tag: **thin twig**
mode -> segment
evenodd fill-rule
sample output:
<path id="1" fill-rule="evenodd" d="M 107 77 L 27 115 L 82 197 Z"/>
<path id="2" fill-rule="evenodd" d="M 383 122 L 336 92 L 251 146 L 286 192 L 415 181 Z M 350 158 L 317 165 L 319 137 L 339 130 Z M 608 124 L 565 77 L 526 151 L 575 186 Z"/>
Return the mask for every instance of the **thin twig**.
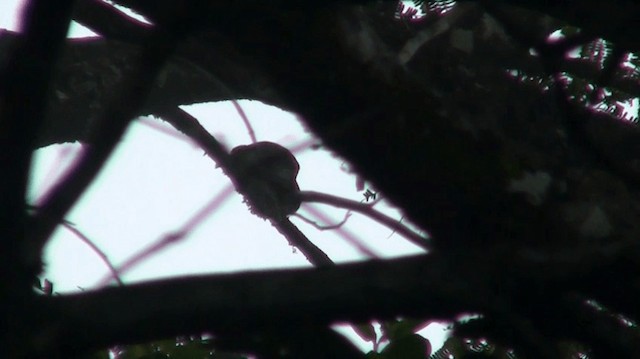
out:
<path id="1" fill-rule="evenodd" d="M 208 218 L 213 211 L 221 206 L 224 201 L 229 198 L 231 191 L 231 187 L 227 187 L 221 191 L 215 196 L 187 222 L 178 230 L 166 235 L 132 256 L 116 269 L 114 273 L 121 275 L 130 270 L 147 258 L 159 252 L 171 244 L 175 244 L 183 240 L 201 224 L 204 220 Z M 115 276 L 107 275 L 96 284 L 97 287 L 102 287 L 110 283 Z"/>
<path id="2" fill-rule="evenodd" d="M 240 105 L 236 100 L 231 100 L 232 104 L 233 104 L 244 123 L 247 128 L 249 136 L 250 136 L 252 143 L 256 143 L 257 141 L 256 137 L 255 132 L 246 114 L 243 109 Z"/>
<path id="3" fill-rule="evenodd" d="M 303 202 L 315 202 L 328 204 L 337 207 L 348 209 L 362 214 L 396 231 L 412 243 L 426 250 L 430 250 L 427 239 L 417 234 L 395 219 L 388 216 L 372 208 L 370 204 L 366 204 L 351 200 L 323 193 L 312 191 L 301 191 L 300 195 Z"/>
<path id="4" fill-rule="evenodd" d="M 337 231 L 338 235 L 342 237 L 346 241 L 354 247 L 362 254 L 367 257 L 372 258 L 379 258 L 381 257 L 371 249 L 366 246 L 363 241 L 346 228 L 343 228 Z M 326 222 L 330 222 L 331 220 L 325 213 L 317 209 L 312 207 L 308 207 L 307 210 L 315 216 L 322 221 Z"/>
<path id="5" fill-rule="evenodd" d="M 116 280 L 119 286 L 125 286 L 119 275 L 116 269 L 110 261 L 107 256 L 98 246 L 79 230 L 72 225 L 66 222 L 62 222 L 62 226 L 66 228 L 92 249 L 101 259 L 109 269 L 111 273 L 111 278 Z"/>
<path id="6" fill-rule="evenodd" d="M 387 238 L 390 238 L 397 232 L 394 228 Z M 403 216 L 396 222 L 400 224 L 401 224 L 404 218 L 404 216 Z"/>
<path id="7" fill-rule="evenodd" d="M 296 217 L 309 224 L 313 226 L 317 229 L 321 231 L 328 230 L 332 230 L 337 229 L 343 226 L 351 216 L 351 211 L 347 211 L 341 221 L 335 224 L 331 225 L 321 225 L 315 221 L 312 220 L 298 213 L 292 214 Z"/>

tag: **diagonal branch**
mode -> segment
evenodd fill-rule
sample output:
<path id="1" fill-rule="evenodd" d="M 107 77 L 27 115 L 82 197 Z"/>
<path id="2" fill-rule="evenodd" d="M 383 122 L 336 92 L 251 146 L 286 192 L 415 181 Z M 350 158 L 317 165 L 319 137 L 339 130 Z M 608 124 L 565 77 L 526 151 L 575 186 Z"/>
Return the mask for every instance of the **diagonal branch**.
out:
<path id="1" fill-rule="evenodd" d="M 199 225 L 228 198 L 232 190 L 229 186 L 221 191 L 214 197 L 192 217 L 177 230 L 166 234 L 126 260 L 115 270 L 115 274 L 107 275 L 96 283 L 96 287 L 100 288 L 109 284 L 113 279 L 117 279 L 116 275 L 122 275 L 151 256 L 158 253 L 169 245 L 174 245 L 186 239 L 191 232 Z"/>
<path id="2" fill-rule="evenodd" d="M 160 115 L 177 129 L 193 139 L 227 174 L 235 185 L 239 174 L 225 149 L 205 128 L 201 126 L 198 120 L 180 108 L 168 108 L 158 111 Z M 328 266 L 333 265 L 333 261 L 320 249 L 311 242 L 287 217 L 283 219 L 270 219 L 271 223 L 279 232 L 285 236 L 291 245 L 300 250 L 311 263 L 316 266 Z"/>
<path id="3" fill-rule="evenodd" d="M 121 91 L 116 94 L 99 121 L 90 142 L 91 144 L 83 154 L 78 163 L 68 174 L 65 180 L 55 186 L 44 200 L 39 212 L 37 213 L 29 239 L 33 247 L 32 253 L 34 262 L 40 259 L 40 250 L 62 218 L 93 180 L 116 146 L 131 120 L 135 117 L 136 112 L 143 103 L 158 73 L 182 36 L 178 36 L 169 29 L 156 28 L 153 33 L 140 56 L 134 73 L 127 76 L 127 80 L 122 83 Z"/>
<path id="4" fill-rule="evenodd" d="M 128 16 L 113 6 L 103 1 L 97 0 L 78 0 L 74 8 L 73 15 L 74 19 L 83 25 L 89 27 L 93 31 L 111 39 L 134 43 L 142 43 L 152 30 L 152 26 L 146 24 Z"/>
<path id="5" fill-rule="evenodd" d="M 256 137 L 255 132 L 252 125 L 242 107 L 236 100 L 232 100 L 232 104 L 233 104 L 236 110 L 242 119 L 245 126 L 246 127 L 252 143 L 256 143 L 257 141 Z"/>
<path id="6" fill-rule="evenodd" d="M 40 248 L 33 250 L 25 240 L 28 218 L 25 209 L 25 200 L 32 149 L 45 113 L 47 96 L 53 74 L 53 69 L 62 46 L 69 24 L 73 1 L 66 0 L 57 2 L 43 1 L 24 2 L 22 30 L 25 42 L 11 45 L 11 50 L 3 52 L 0 67 L 0 174 L 0 251 L 0 315 L 3 319 L 0 325 L 0 357 L 21 357 L 22 351 L 29 350 L 30 344 L 24 334 L 29 332 L 33 320 L 31 302 L 33 279 L 41 269 Z"/>
<path id="7" fill-rule="evenodd" d="M 270 220 L 272 224 L 279 232 L 285 236 L 291 245 L 300 250 L 310 263 L 317 267 L 322 267 L 333 266 L 334 262 L 319 248 L 308 239 L 288 218 L 277 220 Z"/>
<path id="8" fill-rule="evenodd" d="M 349 209 L 362 214 L 396 231 L 402 235 L 412 243 L 426 250 L 429 250 L 428 241 L 426 238 L 420 236 L 414 232 L 397 220 L 375 210 L 374 208 L 367 204 L 335 196 L 329 194 L 311 191 L 301 191 L 300 195 L 302 200 L 308 202 L 315 202 L 329 204 L 341 208 Z"/>
<path id="9" fill-rule="evenodd" d="M 25 264 L 32 273 L 22 273 L 26 275 L 35 275 L 40 268 L 38 260 L 30 260 L 31 250 L 22 239 L 25 233 L 26 214 L 23 210 L 31 155 L 45 111 L 48 92 L 53 76 L 54 65 L 62 48 L 70 20 L 72 1 L 63 1 L 56 3 L 32 1 L 25 3 L 23 25 L 23 42 L 12 44 L 6 58 L 0 67 L 0 170 L 3 174 L 0 178 L 0 244 L 0 253 L 8 257 L 1 259 L 0 280 L 3 284 L 11 282 L 5 275 L 16 271 L 15 265 L 21 269 Z"/>
<path id="10" fill-rule="evenodd" d="M 94 251 L 94 252 L 103 262 L 108 268 L 111 274 L 111 278 L 115 279 L 119 286 L 123 286 L 124 284 L 118 273 L 118 271 L 113 265 L 107 256 L 94 242 L 78 229 L 76 227 L 65 221 L 61 225 L 71 232 Z"/>

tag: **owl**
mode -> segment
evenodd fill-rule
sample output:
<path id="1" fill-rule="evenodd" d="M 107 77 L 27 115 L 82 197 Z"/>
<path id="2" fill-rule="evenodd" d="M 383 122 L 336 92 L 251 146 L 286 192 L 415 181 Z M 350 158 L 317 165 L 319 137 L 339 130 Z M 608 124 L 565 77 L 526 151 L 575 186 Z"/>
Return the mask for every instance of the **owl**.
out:
<path id="1" fill-rule="evenodd" d="M 300 205 L 299 188 L 296 179 L 299 169 L 299 164 L 291 152 L 284 147 L 272 142 L 265 141 L 236 147 L 230 152 L 231 164 L 235 177 L 235 185 L 239 192 L 243 194 L 252 212 L 264 218 L 278 220 L 296 212 Z"/>

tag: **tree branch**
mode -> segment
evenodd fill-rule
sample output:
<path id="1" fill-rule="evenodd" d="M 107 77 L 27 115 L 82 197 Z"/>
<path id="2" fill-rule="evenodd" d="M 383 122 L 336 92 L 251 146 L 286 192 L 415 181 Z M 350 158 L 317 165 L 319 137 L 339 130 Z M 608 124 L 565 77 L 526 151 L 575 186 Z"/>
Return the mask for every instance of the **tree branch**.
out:
<path id="1" fill-rule="evenodd" d="M 238 172 L 224 147 L 207 131 L 199 123 L 195 118 L 183 110 L 178 108 L 166 108 L 159 113 L 164 119 L 170 123 L 177 129 L 191 138 L 222 168 L 238 189 L 236 178 L 244 174 Z M 333 265 L 333 261 L 307 238 L 288 218 L 283 219 L 270 219 L 271 223 L 279 232 L 285 236 L 291 245 L 300 250 L 310 262 L 316 266 L 322 266 Z"/>
<path id="2" fill-rule="evenodd" d="M 29 228 L 25 204 L 32 150 L 45 113 L 47 96 L 53 74 L 53 70 L 63 44 L 70 20 L 72 1 L 66 0 L 57 2 L 33 1 L 24 3 L 22 20 L 23 42 L 10 44 L 8 50 L 3 51 L 3 60 L 0 65 L 0 173 L 0 281 L 0 306 L 3 319 L 0 325 L 1 340 L 0 357 L 21 357 L 24 351 L 30 350 L 30 343 L 27 335 L 34 319 L 31 297 L 34 277 L 41 271 L 40 247 L 34 248 L 25 239 Z"/>
<path id="3" fill-rule="evenodd" d="M 53 188 L 43 202 L 33 221 L 33 226 L 28 238 L 32 246 L 31 261 L 36 262 L 40 260 L 41 250 L 45 242 L 66 213 L 93 180 L 115 147 L 126 128 L 144 102 L 145 96 L 150 90 L 156 76 L 182 36 L 178 36 L 169 29 L 156 28 L 145 49 L 141 54 L 134 72 L 129 76 L 125 76 L 125 81 L 121 83 L 121 91 L 115 94 L 112 101 L 100 119 L 90 142 L 91 144 L 82 155 L 77 165 L 72 169 L 64 180 Z"/>
<path id="4" fill-rule="evenodd" d="M 107 267 L 111 274 L 111 278 L 115 279 L 118 285 L 123 286 L 124 284 L 117 270 L 113 265 L 106 255 L 94 242 L 78 229 L 74 226 L 70 224 L 63 220 L 62 224 L 65 228 L 71 232 L 83 242 L 90 247 L 93 252 L 99 257 Z"/>
<path id="5" fill-rule="evenodd" d="M 42 297 L 38 307 L 46 313 L 47 324 L 41 330 L 48 330 L 50 323 L 56 323 L 56 329 L 48 344 L 58 350 L 89 350 L 115 343 L 126 344 L 188 333 L 211 332 L 215 334 L 255 332 L 270 328 L 286 331 L 302 325 L 316 326 L 342 322 L 358 322 L 376 318 L 382 320 L 399 316 L 422 318 L 450 318 L 462 312 L 497 314 L 494 318 L 509 322 L 509 317 L 526 313 L 533 322 L 551 333 L 559 326 L 566 338 L 580 336 L 583 330 L 579 323 L 562 321 L 563 312 L 531 315 L 548 309 L 539 303 L 549 302 L 548 296 L 559 288 L 569 291 L 581 288 L 580 281 L 587 273 L 576 273 L 572 276 L 559 278 L 552 273 L 539 270 L 547 266 L 528 262 L 523 258 L 512 259 L 523 270 L 507 271 L 509 260 L 479 254 L 458 259 L 475 263 L 474 268 L 468 272 L 456 262 L 439 255 L 423 255 L 383 261 L 377 260 L 318 269 L 274 270 L 171 279 L 70 295 Z M 493 308 L 499 303 L 482 293 L 495 286 L 502 288 L 503 294 L 516 293 L 509 300 L 511 308 Z"/>
<path id="6" fill-rule="evenodd" d="M 101 290 L 87 293 L 42 298 L 41 309 L 53 316 L 58 316 L 56 333 L 50 340 L 49 344 L 65 351 L 86 350 L 116 343 L 126 344 L 187 333 L 211 331 L 217 334 L 232 332 L 251 332 L 263 328 L 276 327 L 284 330 L 302 325 L 327 325 L 341 321 L 364 321 L 372 317 L 389 318 L 398 315 L 411 315 L 435 317 L 447 317 L 462 309 L 461 305 L 441 297 L 442 286 L 461 286 L 445 279 L 448 265 L 436 259 L 419 256 L 407 259 L 387 261 L 373 261 L 318 270 L 310 269 L 265 271 L 175 279 Z"/>
<path id="7" fill-rule="evenodd" d="M 412 231 L 398 220 L 385 215 L 367 204 L 323 193 L 311 191 L 300 191 L 301 199 L 306 202 L 315 202 L 329 204 L 341 208 L 349 209 L 362 214 L 396 231 L 412 243 L 426 250 L 429 250 L 428 240 Z"/>
<path id="8" fill-rule="evenodd" d="M 638 250 L 602 252 L 607 245 L 638 239 L 637 204 L 639 193 L 582 149 L 568 145 L 558 110 L 540 88 L 519 83 L 504 74 L 507 63 L 539 65 L 538 60 L 490 25 L 482 12 L 462 26 L 420 48 L 406 65 L 397 64 L 397 51 L 413 31 L 404 31 L 401 24 L 379 16 L 378 9 L 332 5 L 280 8 L 278 3 L 264 3 L 249 13 L 247 3 L 235 6 L 215 2 L 216 11 L 205 12 L 209 26 L 197 40 L 203 49 L 216 45 L 228 58 L 202 51 L 204 71 L 230 88 L 229 97 L 244 93 L 298 112 L 327 145 L 353 163 L 357 171 L 371 180 L 416 223 L 431 232 L 437 245 L 434 255 L 412 269 L 375 262 L 361 265 L 369 270 L 340 272 L 334 266 L 299 276 L 255 274 L 226 277 L 213 285 L 202 278 L 137 286 L 128 292 L 113 289 L 79 296 L 54 298 L 40 307 L 58 317 L 62 330 L 50 345 L 91 347 L 97 342 L 85 338 L 84 328 L 104 342 L 140 340 L 194 330 L 261 327 L 261 323 L 294 324 L 307 320 L 322 323 L 399 315 L 449 316 L 463 310 L 502 314 L 481 299 L 486 292 L 510 298 L 515 312 L 556 338 L 580 337 L 579 321 L 565 322 L 558 298 L 573 290 L 616 304 L 616 309 L 637 314 L 637 289 L 633 284 L 637 277 Z M 150 18 L 161 19 L 177 0 L 122 0 Z M 625 142 L 622 158 L 636 164 L 634 141 Z M 451 41 L 471 35 L 472 49 Z M 601 256 L 583 256 L 584 246 L 594 247 Z M 107 307 L 120 308 L 119 303 L 134 304 L 116 315 Z M 558 248 L 572 252 L 565 261 L 557 259 Z M 600 136 L 601 141 L 617 144 L 620 136 Z M 175 110 L 176 99 L 162 99 Z M 501 317 L 508 326 L 511 308 Z M 494 40 L 503 51 L 491 51 Z M 576 218 L 584 208 L 587 219 Z M 500 60 L 496 67 L 495 55 L 505 55 Z M 227 59 L 242 61 L 235 67 Z M 590 1 L 581 6 L 597 7 Z"/>

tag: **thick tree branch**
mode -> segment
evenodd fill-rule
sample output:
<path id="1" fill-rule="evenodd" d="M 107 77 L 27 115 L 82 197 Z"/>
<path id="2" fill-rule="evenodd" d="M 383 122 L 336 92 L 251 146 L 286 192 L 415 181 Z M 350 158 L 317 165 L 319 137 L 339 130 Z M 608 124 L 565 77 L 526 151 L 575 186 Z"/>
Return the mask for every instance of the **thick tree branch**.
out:
<path id="1" fill-rule="evenodd" d="M 188 103 L 250 97 L 283 107 L 289 107 L 269 84 L 271 76 L 256 69 L 255 60 L 241 59 L 233 42 L 212 32 L 200 35 L 199 40 L 184 44 L 178 51 L 182 60 L 174 60 L 163 72 L 164 82 L 161 87 L 156 84 L 148 102 L 141 110 L 141 114 L 151 113 L 155 104 L 168 104 L 179 105 Z M 79 78 L 75 73 L 66 73 L 59 77 L 83 85 L 66 91 L 63 83 L 56 85 L 57 90 L 62 86 L 64 95 L 74 94 L 70 100 L 53 99 L 47 129 L 41 138 L 44 143 L 80 140 L 86 140 L 85 134 L 89 119 L 94 115 L 90 112 L 81 112 L 82 104 L 92 103 L 96 95 L 95 91 L 87 92 L 87 88 L 97 89 L 99 94 L 113 90 L 100 88 L 112 82 L 108 80 L 109 71 L 98 63 L 85 60 L 81 63 L 69 63 L 68 57 L 62 61 L 64 68 L 83 67 L 83 72 L 92 75 Z M 96 0 L 80 0 L 75 13 L 75 19 L 110 39 L 119 39 L 133 45 L 141 44 L 148 31 L 147 26 L 132 20 L 110 6 Z M 502 68 L 519 69 L 532 76 L 544 76 L 536 58 L 515 53 L 501 40 L 496 39 L 490 43 L 493 64 Z M 75 57 L 85 59 L 122 57 L 124 63 L 130 62 L 132 48 L 113 41 L 94 40 L 95 46 L 85 42 L 72 44 L 69 51 Z M 586 79 L 599 77 L 599 70 L 580 59 L 562 62 L 560 69 Z M 637 81 L 617 76 L 611 83 L 612 87 L 621 89 L 631 95 L 640 93 Z M 267 36 L 278 36 L 276 28 L 260 29 Z M 385 27 L 385 31 L 396 33 L 388 38 L 397 41 L 397 29 Z M 532 17 L 524 17 L 522 11 L 511 13 L 524 21 Z M 401 38 L 402 43 L 409 39 L 410 33 Z M 556 28 L 547 29 L 539 26 L 541 31 L 550 31 Z M 108 47 L 103 51 L 97 51 L 103 47 Z M 202 41 L 206 41 L 206 46 L 202 46 Z"/>
<path id="2" fill-rule="evenodd" d="M 102 290 L 95 292 L 42 298 L 41 309 L 59 318 L 51 323 L 58 329 L 48 344 L 64 351 L 84 350 L 101 347 L 114 343 L 124 344 L 189 333 L 209 331 L 219 333 L 252 331 L 274 327 L 284 330 L 301 325 L 326 325 L 338 322 L 368 320 L 373 315 L 378 318 L 406 315 L 445 317 L 455 313 L 463 308 L 460 303 L 444 300 L 442 289 L 465 285 L 445 280 L 448 265 L 444 261 L 420 257 L 384 262 L 374 261 L 324 269 L 319 271 L 314 269 L 256 272 L 176 279 Z"/>
<path id="3" fill-rule="evenodd" d="M 21 357 L 24 351 L 29 350 L 28 335 L 33 319 L 30 296 L 34 276 L 41 270 L 39 250 L 33 248 L 25 240 L 28 229 L 25 202 L 31 156 L 35 143 L 35 139 L 45 113 L 46 95 L 50 87 L 54 66 L 58 58 L 68 28 L 73 1 L 66 0 L 57 2 L 33 1 L 24 4 L 22 30 L 26 41 L 11 44 L 0 67 L 0 174 L 0 251 L 0 305 L 3 319 L 0 325 L 1 336 L 0 357 Z"/>
<path id="4" fill-rule="evenodd" d="M 552 273 L 538 270 L 547 266 L 518 258 L 505 262 L 481 256 L 458 258 L 475 263 L 474 271 L 469 273 L 448 258 L 435 255 L 422 255 L 387 261 L 373 261 L 316 269 L 278 270 L 216 275 L 166 280 L 77 294 L 41 298 L 40 309 L 47 314 L 48 323 L 39 329 L 47 332 L 53 325 L 55 334 L 47 344 L 56 349 L 82 351 L 117 343 L 126 344 L 187 333 L 210 332 L 216 334 L 252 332 L 273 327 L 285 332 L 301 325 L 317 326 L 340 322 L 360 322 L 371 318 L 384 319 L 398 316 L 440 318 L 449 318 L 461 312 L 483 312 L 498 303 L 482 294 L 488 288 L 498 286 L 518 295 L 510 298 L 510 305 L 515 308 L 525 306 L 536 324 L 553 331 L 555 320 L 561 320 L 564 312 L 542 314 L 535 311 L 536 303 L 549 301 L 545 297 L 560 288 L 570 291 L 579 289 L 586 272 L 575 273 L 575 276 L 559 278 Z M 563 333 L 568 338 L 581 336 L 584 330 L 578 323 L 562 321 Z M 513 273 L 504 269 L 509 262 L 521 268 Z M 501 308 L 498 318 L 510 315 L 507 308 Z"/>

